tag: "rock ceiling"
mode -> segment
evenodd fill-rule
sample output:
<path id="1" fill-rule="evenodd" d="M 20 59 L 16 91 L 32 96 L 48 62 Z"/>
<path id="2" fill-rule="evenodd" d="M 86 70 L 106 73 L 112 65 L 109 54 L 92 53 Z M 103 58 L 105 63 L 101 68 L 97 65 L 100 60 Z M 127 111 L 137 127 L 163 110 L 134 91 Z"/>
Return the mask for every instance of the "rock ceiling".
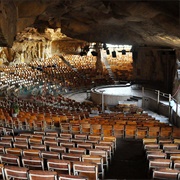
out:
<path id="1" fill-rule="evenodd" d="M 59 38 L 64 40 L 68 37 L 83 40 L 90 42 L 103 42 L 115 44 L 128 44 L 144 46 L 160 46 L 165 47 L 180 48 L 180 2 L 173 0 L 166 1 L 156 0 L 151 1 L 147 0 L 140 1 L 130 0 L 1 0 L 0 6 L 1 6 L 0 46 L 7 46 L 11 47 L 14 40 L 21 41 L 27 38 L 38 40 L 47 39 L 54 40 Z M 61 32 L 64 33 L 67 37 L 60 35 L 52 36 L 50 30 L 47 33 L 47 28 L 51 28 L 55 31 L 59 28 L 61 28 Z"/>

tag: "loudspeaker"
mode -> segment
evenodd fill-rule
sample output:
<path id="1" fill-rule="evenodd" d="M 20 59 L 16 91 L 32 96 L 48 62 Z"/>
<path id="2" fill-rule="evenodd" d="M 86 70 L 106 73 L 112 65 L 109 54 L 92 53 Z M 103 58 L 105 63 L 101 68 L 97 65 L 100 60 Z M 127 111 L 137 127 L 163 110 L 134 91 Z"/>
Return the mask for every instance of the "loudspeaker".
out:
<path id="1" fill-rule="evenodd" d="M 112 57 L 114 57 L 115 59 L 116 55 L 116 51 L 112 51 Z"/>
<path id="2" fill-rule="evenodd" d="M 90 53 L 94 56 L 97 56 L 99 54 L 95 51 L 93 51 Z"/>
<path id="3" fill-rule="evenodd" d="M 123 49 L 122 51 L 122 55 L 126 55 L 126 50 Z"/>
<path id="4" fill-rule="evenodd" d="M 110 52 L 107 48 L 106 53 L 108 56 L 110 53 Z"/>

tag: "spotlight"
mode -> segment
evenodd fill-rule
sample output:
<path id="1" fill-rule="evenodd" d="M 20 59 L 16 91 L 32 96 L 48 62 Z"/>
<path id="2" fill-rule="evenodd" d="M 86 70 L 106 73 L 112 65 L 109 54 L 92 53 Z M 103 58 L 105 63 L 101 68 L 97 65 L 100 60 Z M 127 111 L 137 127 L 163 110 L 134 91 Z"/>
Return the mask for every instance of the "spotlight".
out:
<path id="1" fill-rule="evenodd" d="M 103 49 L 106 50 L 107 50 L 107 46 L 105 42 L 103 45 Z"/>
<path id="2" fill-rule="evenodd" d="M 123 49 L 122 51 L 122 55 L 126 55 L 126 50 Z"/>
<path id="3" fill-rule="evenodd" d="M 97 56 L 99 54 L 95 51 L 93 51 L 90 53 L 94 56 Z"/>
<path id="4" fill-rule="evenodd" d="M 109 49 L 107 49 L 106 52 L 107 55 L 111 54 L 110 53 Z"/>
<path id="5" fill-rule="evenodd" d="M 112 57 L 114 57 L 115 59 L 116 55 L 116 51 L 112 51 Z"/>

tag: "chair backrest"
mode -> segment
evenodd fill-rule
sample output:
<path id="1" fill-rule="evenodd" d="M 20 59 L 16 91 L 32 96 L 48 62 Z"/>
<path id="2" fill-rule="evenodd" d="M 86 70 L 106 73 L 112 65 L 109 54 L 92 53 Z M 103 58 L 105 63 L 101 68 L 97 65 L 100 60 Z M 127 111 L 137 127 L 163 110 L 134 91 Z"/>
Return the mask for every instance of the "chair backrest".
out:
<path id="1" fill-rule="evenodd" d="M 42 158 L 47 159 L 51 158 L 54 159 L 52 158 L 59 159 L 60 159 L 60 153 L 51 151 L 41 151 L 41 156 Z"/>
<path id="2" fill-rule="evenodd" d="M 155 169 L 153 172 L 153 179 L 179 179 L 178 177 L 180 172 L 179 170 L 168 168 L 157 168 L 159 169 Z"/>
<path id="3" fill-rule="evenodd" d="M 66 151 L 66 147 L 59 146 L 51 145 L 49 147 L 49 151 L 57 152 L 61 153 L 65 153 Z"/>
<path id="4" fill-rule="evenodd" d="M 78 148 L 74 147 L 76 148 L 70 148 L 68 149 L 69 153 L 82 154 L 86 154 L 86 149 L 84 148 Z"/>
<path id="5" fill-rule="evenodd" d="M 29 173 L 29 180 L 57 180 L 57 172 L 53 171 L 49 171 L 35 170 L 30 170 Z"/>
<path id="6" fill-rule="evenodd" d="M 36 168 L 44 170 L 44 162 L 42 158 L 29 156 L 23 156 L 22 159 L 22 163 L 23 167 L 27 167 L 31 169 L 38 169 Z"/>
<path id="7" fill-rule="evenodd" d="M 22 154 L 22 149 L 18 148 L 5 148 L 5 153 L 8 154 L 13 154 L 19 156 L 23 155 Z"/>
<path id="8" fill-rule="evenodd" d="M 30 147 L 30 149 L 34 149 L 42 151 L 46 151 L 47 150 L 47 146 L 42 144 L 31 144 Z"/>
<path id="9" fill-rule="evenodd" d="M 24 150 L 23 151 L 23 156 L 33 156 L 40 157 L 40 150 L 34 149 L 26 149 Z"/>
<path id="10" fill-rule="evenodd" d="M 15 148 L 28 149 L 29 148 L 29 144 L 26 142 L 14 142 L 13 145 Z"/>
<path id="11" fill-rule="evenodd" d="M 15 165 L 20 167 L 20 161 L 19 156 L 10 154 L 2 154 L 0 157 L 0 159 L 1 163 L 11 165 Z"/>
<path id="12" fill-rule="evenodd" d="M 6 179 L 12 179 L 10 178 L 17 179 L 15 178 L 27 180 L 28 178 L 28 168 L 23 167 L 19 167 L 15 166 L 5 165 L 4 168 L 4 175 Z"/>
<path id="13" fill-rule="evenodd" d="M 73 165 L 73 173 L 74 175 L 87 176 L 89 180 L 97 180 L 98 178 L 98 165 L 94 163 L 78 162 L 74 162 Z"/>
<path id="14" fill-rule="evenodd" d="M 81 161 L 82 154 L 81 156 L 81 154 L 67 153 L 63 153 L 62 152 L 61 157 L 63 160 L 76 161 Z"/>
<path id="15" fill-rule="evenodd" d="M 63 173 L 64 174 L 65 172 L 69 174 L 70 176 L 71 172 L 71 165 L 70 161 L 66 160 L 54 159 L 47 159 L 47 166 L 48 170 L 55 170 L 59 172 L 59 173 Z"/>

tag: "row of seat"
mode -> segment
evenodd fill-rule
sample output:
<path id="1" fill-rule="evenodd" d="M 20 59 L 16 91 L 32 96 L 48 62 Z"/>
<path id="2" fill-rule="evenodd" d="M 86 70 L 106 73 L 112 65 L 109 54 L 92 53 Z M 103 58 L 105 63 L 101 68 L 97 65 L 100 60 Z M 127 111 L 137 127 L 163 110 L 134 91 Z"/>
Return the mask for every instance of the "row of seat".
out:
<path id="1" fill-rule="evenodd" d="M 37 179 L 40 180 L 97 180 L 98 178 L 97 165 L 92 163 L 76 162 L 74 163 L 73 164 L 73 174 L 75 175 L 63 174 L 62 174 L 56 171 L 52 171 L 34 170 L 30 170 L 29 168 L 23 167 L 19 167 L 15 166 L 7 165 L 0 164 L 0 171 L 1 169 L 0 175 L 1 175 L 3 180 L 12 179 L 37 180 Z"/>
<path id="2" fill-rule="evenodd" d="M 159 179 L 178 179 L 180 176 L 180 139 L 173 139 L 175 140 L 170 139 L 166 139 L 148 138 L 144 138 L 143 141 L 144 148 L 146 152 L 146 157 L 148 161 L 149 167 L 149 173 L 150 177 L 156 178 Z"/>

